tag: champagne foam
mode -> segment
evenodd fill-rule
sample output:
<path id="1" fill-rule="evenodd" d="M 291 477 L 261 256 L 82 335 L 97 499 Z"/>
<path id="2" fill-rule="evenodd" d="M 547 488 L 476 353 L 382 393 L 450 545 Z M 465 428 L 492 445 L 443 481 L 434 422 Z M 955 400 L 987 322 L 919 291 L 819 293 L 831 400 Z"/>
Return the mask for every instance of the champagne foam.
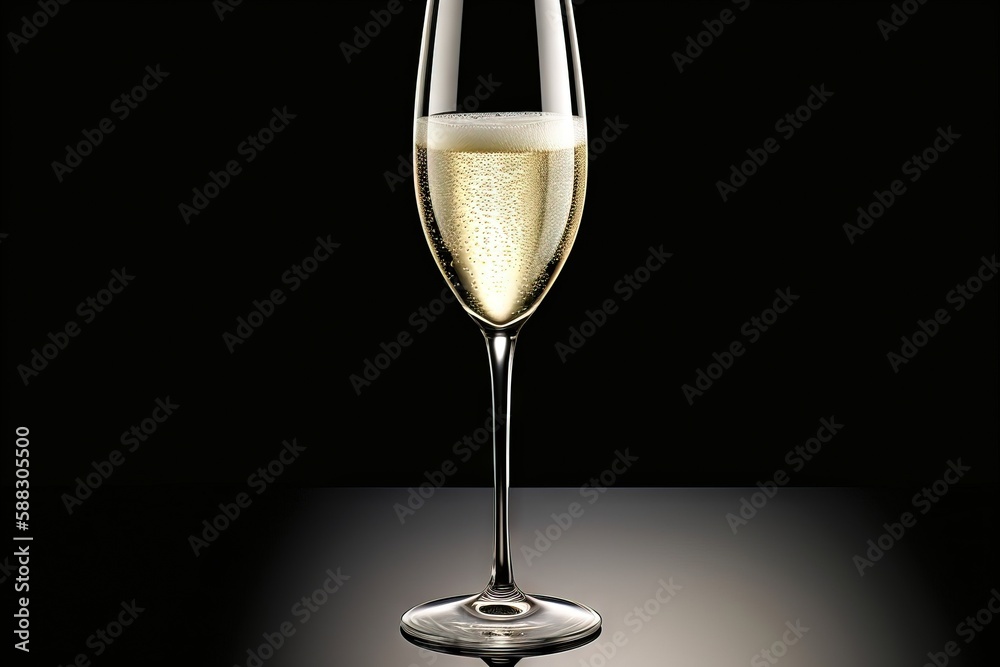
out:
<path id="1" fill-rule="evenodd" d="M 415 137 L 417 145 L 433 150 L 473 152 L 508 152 L 567 150 L 586 143 L 586 122 L 582 117 L 538 112 L 480 114 L 471 113 L 443 114 L 417 119 Z"/>

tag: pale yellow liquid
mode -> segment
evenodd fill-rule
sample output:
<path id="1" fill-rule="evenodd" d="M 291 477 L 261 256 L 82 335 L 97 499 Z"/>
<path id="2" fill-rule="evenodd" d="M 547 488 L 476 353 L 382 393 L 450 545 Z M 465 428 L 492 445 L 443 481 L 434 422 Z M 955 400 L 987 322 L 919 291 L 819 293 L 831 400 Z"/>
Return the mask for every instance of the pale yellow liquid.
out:
<path id="1" fill-rule="evenodd" d="M 580 118 L 537 113 L 516 114 L 449 114 L 417 119 L 415 155 L 417 198 L 427 240 L 446 279 L 471 314 L 493 326 L 503 327 L 529 316 L 555 279 L 570 250 L 580 222 L 586 190 L 587 151 L 584 120 Z"/>

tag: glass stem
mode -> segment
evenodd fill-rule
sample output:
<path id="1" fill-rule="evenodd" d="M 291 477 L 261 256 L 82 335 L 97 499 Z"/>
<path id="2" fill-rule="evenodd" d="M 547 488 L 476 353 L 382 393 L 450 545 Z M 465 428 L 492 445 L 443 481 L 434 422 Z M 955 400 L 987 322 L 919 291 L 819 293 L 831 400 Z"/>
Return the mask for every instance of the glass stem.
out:
<path id="1" fill-rule="evenodd" d="M 492 382 L 494 481 L 494 508 L 495 512 L 493 569 L 491 578 L 485 593 L 492 598 L 509 600 L 523 598 L 514 581 L 510 552 L 508 522 L 510 399 L 512 360 L 517 333 L 512 331 L 484 331 L 489 355 Z"/>

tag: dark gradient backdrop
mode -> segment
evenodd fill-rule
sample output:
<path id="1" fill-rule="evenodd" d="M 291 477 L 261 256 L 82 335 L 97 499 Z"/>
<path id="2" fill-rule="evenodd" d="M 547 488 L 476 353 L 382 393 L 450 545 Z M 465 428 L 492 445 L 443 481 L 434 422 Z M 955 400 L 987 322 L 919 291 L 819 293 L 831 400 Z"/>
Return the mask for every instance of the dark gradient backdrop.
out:
<path id="1" fill-rule="evenodd" d="M 355 486 L 406 489 L 419 486 L 486 487 L 492 482 L 486 436 L 490 384 L 481 335 L 457 305 L 438 302 L 444 286 L 421 233 L 409 173 L 413 95 L 424 2 L 68 2 L 4 3 L 2 62 L 2 423 L 4 507 L 14 508 L 15 427 L 30 429 L 30 525 L 21 535 L 35 536 L 32 589 L 33 639 L 50 664 L 68 664 L 80 650 L 97 659 L 176 664 L 180 657 L 232 665 L 246 644 L 231 637 L 229 608 L 252 599 L 245 589 L 274 568 L 285 528 L 312 500 L 306 489 Z M 978 608 L 995 584 L 997 455 L 997 9 L 989 2 L 580 2 L 575 3 L 592 141 L 588 195 L 580 235 L 558 282 L 520 336 L 514 371 L 512 478 L 515 487 L 579 487 L 609 468 L 618 451 L 637 458 L 615 487 L 750 487 L 771 481 L 809 487 L 865 487 L 876 518 L 895 519 L 954 464 L 969 468 L 938 499 L 942 510 L 911 546 L 925 585 L 948 601 L 944 624 Z M 154 619 L 132 631 L 132 653 L 94 655 L 84 641 L 124 600 L 146 596 Z M 245 492 L 243 515 L 199 557 L 187 538 Z M 671 255 L 654 273 L 644 268 L 652 251 Z M 5 560 L 3 587 L 15 583 Z"/>

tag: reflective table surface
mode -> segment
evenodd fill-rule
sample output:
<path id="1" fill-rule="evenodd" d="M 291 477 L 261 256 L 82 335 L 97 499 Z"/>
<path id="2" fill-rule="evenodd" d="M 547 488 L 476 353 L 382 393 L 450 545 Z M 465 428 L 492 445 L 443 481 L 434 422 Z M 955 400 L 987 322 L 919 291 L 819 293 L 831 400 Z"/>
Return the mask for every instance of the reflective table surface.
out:
<path id="1" fill-rule="evenodd" d="M 973 614 L 990 603 L 997 583 L 982 575 L 985 554 L 975 550 L 983 537 L 966 533 L 969 569 L 935 573 L 939 558 L 927 549 L 949 538 L 955 510 L 970 504 L 959 498 L 922 511 L 901 493 L 883 494 L 851 489 L 721 489 L 690 488 L 530 489 L 511 489 L 511 539 L 516 580 L 525 592 L 565 597 L 594 607 L 603 617 L 602 634 L 592 643 L 558 654 L 523 659 L 520 664 L 556 667 L 648 666 L 794 665 L 921 665 L 951 649 L 951 664 L 969 664 L 978 638 L 953 607 Z M 273 536 L 268 569 L 260 572 L 238 635 L 245 638 L 231 654 L 230 664 L 297 665 L 370 665 L 412 667 L 483 664 L 477 659 L 430 652 L 408 643 L 399 633 L 400 615 L 415 604 L 439 597 L 477 592 L 489 578 L 491 552 L 491 490 L 423 487 L 426 498 L 409 489 L 332 489 L 300 492 L 298 509 Z M 992 604 L 1000 611 L 1000 593 Z"/>

